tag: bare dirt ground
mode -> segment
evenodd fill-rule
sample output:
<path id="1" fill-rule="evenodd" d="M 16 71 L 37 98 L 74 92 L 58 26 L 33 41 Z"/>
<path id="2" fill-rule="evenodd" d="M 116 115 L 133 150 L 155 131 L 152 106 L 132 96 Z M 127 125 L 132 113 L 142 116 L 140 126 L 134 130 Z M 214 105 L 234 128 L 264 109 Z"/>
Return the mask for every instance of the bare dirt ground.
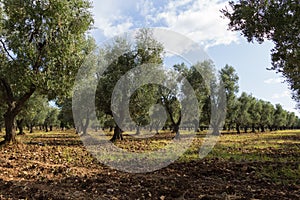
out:
<path id="1" fill-rule="evenodd" d="M 298 174 L 294 180 L 279 174 L 277 181 L 268 175 L 262 175 L 262 171 L 288 168 L 300 171 L 299 162 L 299 151 L 292 151 L 294 161 L 280 161 L 268 160 L 257 161 L 226 159 L 215 157 L 209 157 L 201 160 L 179 161 L 172 164 L 165 168 L 151 173 L 141 174 L 133 174 L 117 171 L 98 163 L 87 151 L 76 134 L 48 134 L 29 136 L 24 136 L 20 145 L 0 147 L 0 199 L 162 199 L 204 199 L 294 199 L 300 199 L 300 182 Z M 299 135 L 295 139 L 299 140 Z"/>

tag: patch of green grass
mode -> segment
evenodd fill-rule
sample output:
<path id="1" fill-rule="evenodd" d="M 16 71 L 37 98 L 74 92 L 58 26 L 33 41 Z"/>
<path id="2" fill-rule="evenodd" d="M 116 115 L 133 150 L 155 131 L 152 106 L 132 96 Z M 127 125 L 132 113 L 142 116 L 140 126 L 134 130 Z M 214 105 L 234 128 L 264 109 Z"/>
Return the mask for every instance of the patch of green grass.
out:
<path id="1" fill-rule="evenodd" d="M 284 132 L 265 133 L 253 134 L 255 133 L 241 134 L 228 134 L 220 136 L 219 140 L 212 150 L 207 156 L 207 158 L 221 158 L 226 160 L 237 161 L 258 161 L 265 162 L 270 161 L 277 162 L 291 162 L 299 159 L 300 153 L 300 148 L 299 144 L 300 138 L 300 131 L 282 131 Z M 180 161 L 184 161 L 195 160 L 199 159 L 199 150 L 203 141 L 201 137 L 197 137 L 190 148 L 180 159 Z"/>
<path id="2" fill-rule="evenodd" d="M 259 177 L 263 177 L 271 180 L 277 182 L 285 183 L 299 180 L 300 174 L 299 160 L 300 158 L 300 130 L 296 131 L 280 131 L 268 133 L 228 134 L 221 135 L 218 141 L 206 158 L 212 160 L 216 158 L 225 162 L 234 162 L 238 163 L 242 162 L 258 162 L 262 164 L 260 169 L 255 172 Z M 24 136 L 18 136 L 18 140 L 26 144 L 39 146 L 39 143 L 44 143 L 44 147 L 47 151 L 54 148 L 55 152 L 49 155 L 51 163 L 58 164 L 85 163 L 89 163 L 93 162 L 93 157 L 83 152 L 80 137 L 73 132 L 61 132 L 61 131 L 45 133 L 38 131 L 31 134 L 28 133 Z M 173 140 L 175 134 L 166 131 L 149 138 L 138 138 L 132 137 L 134 132 L 124 133 L 125 137 L 125 141 L 117 141 L 114 145 L 129 152 L 140 153 L 148 153 L 166 148 L 165 155 L 169 155 L 181 148 L 181 146 L 173 147 L 169 147 Z M 199 160 L 199 151 L 206 135 L 206 131 L 196 134 L 191 145 L 178 160 L 178 162 L 189 162 L 195 160 Z M 119 162 L 119 155 L 111 153 L 110 149 L 99 149 L 99 145 L 95 144 L 91 143 L 89 151 L 94 151 L 94 155 L 99 154 L 102 160 L 114 162 Z M 102 141 L 110 139 L 111 135 L 107 136 L 96 133 L 91 133 L 91 142 L 94 140 Z M 150 158 L 150 163 L 161 162 L 164 157 L 153 157 L 149 154 Z M 186 131 L 182 131 L 182 137 L 180 141 L 184 142 L 190 133 Z M 127 157 L 129 161 L 135 157 L 131 156 Z M 0 141 L 4 134 L 0 133 Z M 265 163 L 271 163 L 270 166 Z"/>
<path id="3" fill-rule="evenodd" d="M 278 184 L 283 184 L 296 183 L 298 180 L 299 182 L 300 172 L 300 166 L 299 164 L 291 165 L 273 165 L 275 164 L 272 165 L 263 167 L 258 171 L 256 173 L 259 177 L 264 178 L 266 178 Z"/>
<path id="4" fill-rule="evenodd" d="M 299 162 L 300 156 L 300 131 L 293 130 L 295 131 L 280 131 L 269 133 L 262 133 L 254 134 L 250 133 L 237 135 L 238 134 L 228 134 L 220 136 L 219 140 L 210 153 L 205 157 L 208 159 L 215 159 L 217 158 L 224 161 L 240 163 L 258 163 L 259 169 L 255 172 L 257 176 L 263 179 L 267 179 L 278 184 L 287 184 L 299 182 L 300 176 L 300 166 Z M 203 140 L 198 137 L 190 148 L 179 160 L 181 162 L 187 162 L 193 160 L 199 160 L 199 150 Z"/>

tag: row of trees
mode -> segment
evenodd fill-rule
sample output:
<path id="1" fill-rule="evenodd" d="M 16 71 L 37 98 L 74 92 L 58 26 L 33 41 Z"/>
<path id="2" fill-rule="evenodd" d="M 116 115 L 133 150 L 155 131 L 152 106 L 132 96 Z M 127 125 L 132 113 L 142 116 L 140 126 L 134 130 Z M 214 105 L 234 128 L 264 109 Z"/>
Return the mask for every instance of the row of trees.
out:
<path id="1" fill-rule="evenodd" d="M 22 111 L 18 114 L 14 123 L 15 128 L 18 130 L 18 134 L 22 135 L 25 134 L 24 131 L 25 127 L 30 133 L 34 133 L 35 129 L 46 131 L 46 132 L 51 131 L 55 128 L 72 128 L 74 125 L 74 123 L 69 124 L 70 122 L 65 119 L 66 115 L 57 107 L 51 106 L 47 98 L 42 96 L 38 96 L 34 95 L 30 100 L 26 102 Z M 0 133 L 4 125 L 4 119 L 3 116 L 0 120 Z M 2 117 L 5 112 L 5 109 L 0 109 L 0 114 Z M 67 116 L 70 117 L 72 120 L 72 116 Z"/>
<path id="2" fill-rule="evenodd" d="M 285 78 L 291 89 L 293 94 L 293 98 L 299 103 L 300 97 L 299 69 L 300 65 L 299 55 L 300 51 L 300 17 L 299 19 L 300 11 L 300 5 L 299 0 L 291 0 L 283 1 L 281 0 L 263 1 L 243 0 L 229 1 L 230 9 L 225 7 L 222 11 L 223 15 L 230 20 L 229 29 L 233 31 L 240 31 L 243 36 L 250 42 L 257 41 L 262 44 L 265 40 L 269 40 L 274 43 L 274 47 L 271 51 L 272 61 L 272 67 L 271 69 L 282 74 Z"/>
<path id="3" fill-rule="evenodd" d="M 218 106 L 222 109 L 222 94 L 218 79 L 222 80 L 224 86 L 223 90 L 226 96 L 226 110 L 223 110 L 226 115 L 225 123 L 223 128 L 230 131 L 235 129 L 239 134 L 243 128 L 246 133 L 250 128 L 252 132 L 259 131 L 263 132 L 267 129 L 271 130 L 300 128 L 300 120 L 295 114 L 284 110 L 280 104 L 273 106 L 271 103 L 255 98 L 251 95 L 244 93 L 237 97 L 239 88 L 238 83 L 239 78 L 234 68 L 228 65 L 223 68 L 217 73 L 212 62 L 208 60 L 189 67 L 183 63 L 165 68 L 160 68 L 163 61 L 163 46 L 153 39 L 151 31 L 144 29 L 139 32 L 134 41 L 130 43 L 126 38 L 118 38 L 112 43 L 101 49 L 99 55 L 94 56 L 96 68 L 99 63 L 109 63 L 104 73 L 100 75 L 91 77 L 96 77 L 97 87 L 95 100 L 98 120 L 100 119 L 101 127 L 112 129 L 114 126 L 114 134 L 112 141 L 118 139 L 122 139 L 122 127 L 132 129 L 136 128 L 137 135 L 140 131 L 141 126 L 146 126 L 151 130 L 162 125 L 164 121 L 159 119 L 158 115 L 163 114 L 159 111 L 159 105 L 165 109 L 166 113 L 166 122 L 163 128 L 170 128 L 179 137 L 179 126 L 183 128 L 189 128 L 193 127 L 196 131 L 207 128 L 211 125 L 217 135 L 218 130 L 222 124 L 221 120 L 222 116 L 213 117 L 218 113 L 212 113 L 213 106 Z M 184 82 L 185 79 L 190 84 L 197 100 L 197 108 L 189 111 L 195 113 L 188 116 L 191 118 L 183 120 L 182 117 L 183 108 L 182 104 L 191 105 L 189 94 L 184 93 L 187 87 Z M 78 118 L 79 121 L 77 129 L 86 133 L 87 123 L 93 123 L 93 119 L 88 117 L 89 110 L 84 107 L 80 107 L 82 119 Z M 148 69 L 151 68 L 151 73 L 147 72 L 147 76 L 143 76 L 140 81 L 141 72 L 128 74 L 128 72 L 140 66 L 151 63 L 156 65 L 147 65 Z M 132 94 L 127 91 L 126 84 L 134 87 L 135 81 L 143 82 L 144 84 Z M 117 83 L 126 75 L 126 81 L 123 86 L 116 91 Z M 130 99 L 128 104 L 130 115 L 126 114 L 126 108 L 121 107 L 126 105 L 126 98 Z M 113 104 L 113 94 L 119 94 L 118 104 Z M 89 93 L 89 87 L 84 87 L 83 92 L 80 96 L 84 96 Z M 77 105 L 81 105 L 88 101 L 86 98 L 82 98 Z M 159 80 L 164 80 L 156 84 L 150 84 L 152 79 Z M 88 77 L 84 76 L 83 78 L 86 83 Z M 130 122 L 129 117 L 134 121 L 134 125 Z M 216 98 L 220 103 L 213 103 Z M 94 127 L 98 125 L 93 124 Z"/>
<path id="4" fill-rule="evenodd" d="M 56 101 L 57 107 L 51 107 L 45 95 L 34 95 L 25 103 L 21 112 L 17 115 L 15 122 L 20 133 L 23 134 L 23 128 L 25 124 L 32 133 L 35 126 L 36 127 L 51 131 L 53 126 L 62 128 L 67 127 L 75 127 L 77 131 L 86 134 L 89 128 L 109 128 L 112 132 L 114 128 L 114 134 L 112 140 L 123 139 L 121 130 L 127 128 L 131 130 L 136 129 L 136 133 L 140 135 L 140 130 L 143 126 L 158 133 L 160 128 L 165 129 L 169 128 L 176 133 L 176 137 L 180 137 L 180 128 L 194 129 L 196 131 L 206 129 L 212 126 L 214 133 L 218 135 L 220 127 L 229 131 L 236 130 L 239 134 L 242 128 L 246 133 L 249 129 L 253 132 L 271 130 L 300 128 L 300 119 L 293 113 L 284 110 L 280 104 L 274 106 L 270 103 L 256 98 L 244 92 L 240 96 L 236 96 L 239 90 L 238 82 L 239 78 L 234 68 L 227 65 L 217 73 L 212 61 L 206 60 L 189 67 L 184 63 L 162 68 L 164 47 L 154 39 L 151 31 L 143 28 L 136 36 L 135 41 L 130 43 L 128 39 L 120 37 L 104 48 L 96 52 L 96 46 L 90 41 L 89 47 L 95 52 L 88 58 L 88 64 L 90 68 L 100 69 L 104 63 L 109 63 L 104 73 L 100 74 L 96 69 L 92 72 L 95 76 L 88 76 L 83 73 L 83 80 L 79 94 L 72 97 L 58 98 Z M 141 74 L 141 70 L 138 74 L 127 74 L 132 69 L 144 70 L 145 75 L 140 78 L 140 86 L 132 93 L 128 92 L 124 85 L 133 86 Z M 91 110 L 84 105 L 88 103 L 91 95 L 95 95 L 96 116 L 92 116 Z M 226 116 L 213 117 L 219 113 L 213 113 L 212 109 L 217 106 L 222 108 L 217 112 L 226 113 Z M 92 94 L 92 78 L 97 80 L 96 94 Z M 127 78 L 122 87 L 116 90 L 117 84 L 125 75 Z M 112 104 L 113 93 L 118 97 L 118 104 Z M 129 113 L 126 115 L 124 107 L 128 98 Z M 78 112 L 80 117 L 73 119 L 73 112 Z M 184 105 L 189 113 L 183 118 Z M 195 93 L 195 99 L 191 98 L 191 93 Z M 78 103 L 72 107 L 72 100 Z M 143 65 L 147 66 L 144 68 L 137 68 Z M 2 115 L 6 109 L 1 109 Z M 0 122 L 3 126 L 3 117 Z M 223 83 L 223 88 L 218 84 Z M 222 107 L 222 100 L 225 106 Z M 221 123 L 224 117 L 225 122 Z M 196 107 L 191 106 L 196 103 Z M 162 113 L 166 116 L 161 117 Z M 217 99 L 218 103 L 214 103 Z"/>
<path id="5" fill-rule="evenodd" d="M 89 116 L 90 111 L 79 107 L 78 112 L 85 114 L 83 118 L 74 119 L 78 130 L 85 132 L 95 117 L 99 118 L 102 125 L 115 126 L 113 140 L 122 139 L 122 128 L 114 123 L 117 119 L 123 127 L 127 122 L 121 107 L 116 104 L 111 107 L 113 88 L 125 73 L 144 64 L 162 65 L 164 57 L 163 45 L 154 40 L 150 32 L 143 30 L 138 34 L 133 43 L 128 42 L 125 38 L 120 38 L 99 51 L 95 51 L 95 42 L 85 34 L 92 27 L 93 19 L 90 12 L 91 4 L 88 0 L 63 0 L 57 1 L 23 0 L 0 0 L 0 123 L 4 124 L 5 130 L 5 143 L 16 143 L 15 123 L 21 125 L 26 121 L 29 125 L 31 115 L 41 120 L 43 119 L 36 110 L 29 109 L 47 107 L 44 98 L 48 101 L 55 100 L 60 108 L 61 124 L 72 120 L 70 94 L 78 70 L 91 52 L 97 52 L 89 65 L 94 66 L 105 63 L 109 63 L 108 67 L 103 74 L 95 73 L 93 77 L 97 78 L 98 83 L 95 100 L 98 116 Z M 200 127 L 207 126 L 210 121 L 215 131 L 222 125 L 221 120 L 223 116 L 212 116 L 210 111 L 226 109 L 223 105 L 219 103 L 224 101 L 218 79 L 222 79 L 225 85 L 225 91 L 228 104 L 227 109 L 226 128 L 267 128 L 274 129 L 298 126 L 292 114 L 285 111 L 277 104 L 275 108 L 270 106 L 270 112 L 265 113 L 265 106 L 271 104 L 263 102 L 243 93 L 240 97 L 236 97 L 237 89 L 237 77 L 232 67 L 227 66 L 215 77 L 215 70 L 211 61 L 205 61 L 190 67 L 180 64 L 168 67 L 174 69 L 173 73 L 180 72 L 192 86 L 199 103 L 188 121 L 198 130 L 199 125 L 195 122 L 200 121 Z M 290 37 L 281 37 L 281 34 L 293 35 L 292 33 L 299 31 L 299 26 L 291 26 L 286 23 L 278 23 L 277 9 L 283 17 L 297 25 L 298 19 L 299 4 L 294 1 L 283 3 L 279 1 L 263 1 L 259 4 L 254 4 L 250 1 L 241 1 L 242 6 L 231 3 L 235 13 L 222 11 L 231 21 L 230 27 L 234 30 L 241 30 L 250 41 L 255 37 L 261 42 L 265 36 L 274 40 L 277 46 L 274 50 L 273 59 L 274 68 L 283 73 L 288 79 L 295 93 L 296 101 L 298 94 L 298 66 L 299 42 L 290 41 Z M 149 84 L 136 91 L 129 100 L 130 114 L 136 124 L 143 125 L 149 123 L 149 115 L 156 115 L 161 105 L 166 111 L 167 124 L 171 124 L 173 130 L 179 135 L 179 125 L 189 126 L 183 119 L 181 102 L 187 105 L 193 105 L 191 96 L 183 92 L 185 85 L 181 76 L 176 76 L 175 85 L 172 81 L 173 74 L 162 72 L 157 74 L 158 78 L 171 81 L 171 85 L 153 86 Z M 115 99 L 122 103 L 126 103 L 127 93 L 124 99 Z M 252 23 L 252 19 L 258 19 L 258 23 Z M 89 95 L 89 88 L 85 91 L 85 96 Z M 88 99 L 82 98 L 74 101 L 83 101 Z M 152 67 L 159 72 L 160 68 Z M 133 81 L 128 75 L 128 81 Z M 86 85 L 91 80 L 86 80 Z M 200 75 L 205 74 L 205 78 Z"/>
<path id="6" fill-rule="evenodd" d="M 4 143 L 16 143 L 16 134 L 14 125 L 17 118 L 25 108 L 26 104 L 35 95 L 45 95 L 49 100 L 68 95 L 74 82 L 75 76 L 82 62 L 89 53 L 89 40 L 86 35 L 87 31 L 91 28 L 93 21 L 92 15 L 90 11 L 91 6 L 91 2 L 87 0 L 61 0 L 57 1 L 37 0 L 0 0 L 0 106 L 4 111 L 3 117 L 6 135 Z"/>
<path id="7" fill-rule="evenodd" d="M 238 98 L 234 99 L 231 109 L 229 109 L 227 114 L 226 123 L 224 129 L 230 130 L 235 128 L 239 134 L 242 127 L 246 133 L 249 128 L 253 132 L 259 131 L 263 132 L 267 129 L 271 130 L 269 131 L 276 130 L 295 129 L 300 127 L 300 119 L 296 116 L 294 112 L 289 112 L 283 109 L 280 104 L 273 105 L 269 102 L 259 99 L 255 98 L 251 95 L 247 94 L 244 91 Z"/>

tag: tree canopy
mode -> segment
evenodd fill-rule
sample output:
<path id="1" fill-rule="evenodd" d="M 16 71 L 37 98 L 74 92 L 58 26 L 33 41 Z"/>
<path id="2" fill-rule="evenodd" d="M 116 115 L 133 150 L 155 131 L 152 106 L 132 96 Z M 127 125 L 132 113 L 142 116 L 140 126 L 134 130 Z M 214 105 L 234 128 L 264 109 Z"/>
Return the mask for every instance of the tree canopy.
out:
<path id="1" fill-rule="evenodd" d="M 70 90 L 75 78 L 75 75 L 88 50 L 86 43 L 87 39 L 86 32 L 90 29 L 93 19 L 89 9 L 91 8 L 91 3 L 86 0 L 55 0 L 51 1 L 45 0 L 0 0 L 0 88 L 1 104 L 6 104 L 5 121 L 6 135 L 5 142 L 15 142 L 14 123 L 13 123 L 16 116 L 22 109 L 25 103 L 35 92 L 47 95 L 50 100 L 59 95 L 66 95 Z"/>
<path id="2" fill-rule="evenodd" d="M 111 105 L 113 91 L 117 92 L 119 96 L 122 96 L 120 101 L 124 101 L 121 99 L 126 97 L 131 94 L 124 94 L 125 90 L 116 91 L 114 89 L 121 77 L 131 70 L 145 64 L 162 64 L 162 57 L 163 49 L 162 45 L 153 38 L 153 33 L 148 29 L 141 29 L 136 35 L 134 41 L 129 41 L 128 38 L 120 37 L 115 38 L 112 44 L 108 44 L 105 48 L 100 50 L 100 54 L 99 59 L 103 58 L 104 63 L 99 62 L 102 64 L 108 64 L 107 68 L 103 74 L 99 75 L 99 79 L 96 96 L 96 106 L 99 112 L 103 114 L 110 115 L 116 122 L 116 118 L 123 120 L 124 116 L 122 105 L 123 104 Z M 114 135 L 111 140 L 122 139 L 122 131 L 117 123 L 116 125 Z M 144 113 L 142 110 L 137 107 L 136 111 Z M 126 81 L 134 82 L 134 77 L 131 77 L 131 79 Z M 139 97 L 137 90 L 135 97 Z M 134 117 L 137 122 L 142 120 L 137 120 L 137 117 Z M 115 109 L 121 112 L 114 112 Z M 148 87 L 148 91 L 153 90 Z"/>
<path id="3" fill-rule="evenodd" d="M 274 42 L 275 46 L 271 51 L 272 59 L 272 70 L 275 70 L 283 75 L 293 92 L 293 97 L 298 103 L 298 108 L 300 108 L 300 39 L 300 5 L 299 0 L 289 0 L 285 1 L 279 0 L 267 0 L 263 1 L 259 0 L 241 0 L 237 1 L 230 1 L 230 8 L 223 9 L 222 12 L 230 21 L 229 28 L 234 31 L 241 31 L 243 36 L 246 37 L 249 42 L 256 40 L 260 43 L 264 42 L 264 40 L 270 40 Z"/>

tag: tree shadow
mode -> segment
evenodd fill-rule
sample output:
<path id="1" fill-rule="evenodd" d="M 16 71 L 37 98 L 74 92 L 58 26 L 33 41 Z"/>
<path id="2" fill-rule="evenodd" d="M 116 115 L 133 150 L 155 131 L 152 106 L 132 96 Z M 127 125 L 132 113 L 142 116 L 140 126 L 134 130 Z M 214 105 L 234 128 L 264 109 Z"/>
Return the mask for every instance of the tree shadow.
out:
<path id="1" fill-rule="evenodd" d="M 48 146 L 82 146 L 83 144 L 79 137 L 73 136 L 63 137 L 45 136 L 39 136 L 31 139 L 30 141 L 24 142 L 25 144 L 30 145 Z"/>

